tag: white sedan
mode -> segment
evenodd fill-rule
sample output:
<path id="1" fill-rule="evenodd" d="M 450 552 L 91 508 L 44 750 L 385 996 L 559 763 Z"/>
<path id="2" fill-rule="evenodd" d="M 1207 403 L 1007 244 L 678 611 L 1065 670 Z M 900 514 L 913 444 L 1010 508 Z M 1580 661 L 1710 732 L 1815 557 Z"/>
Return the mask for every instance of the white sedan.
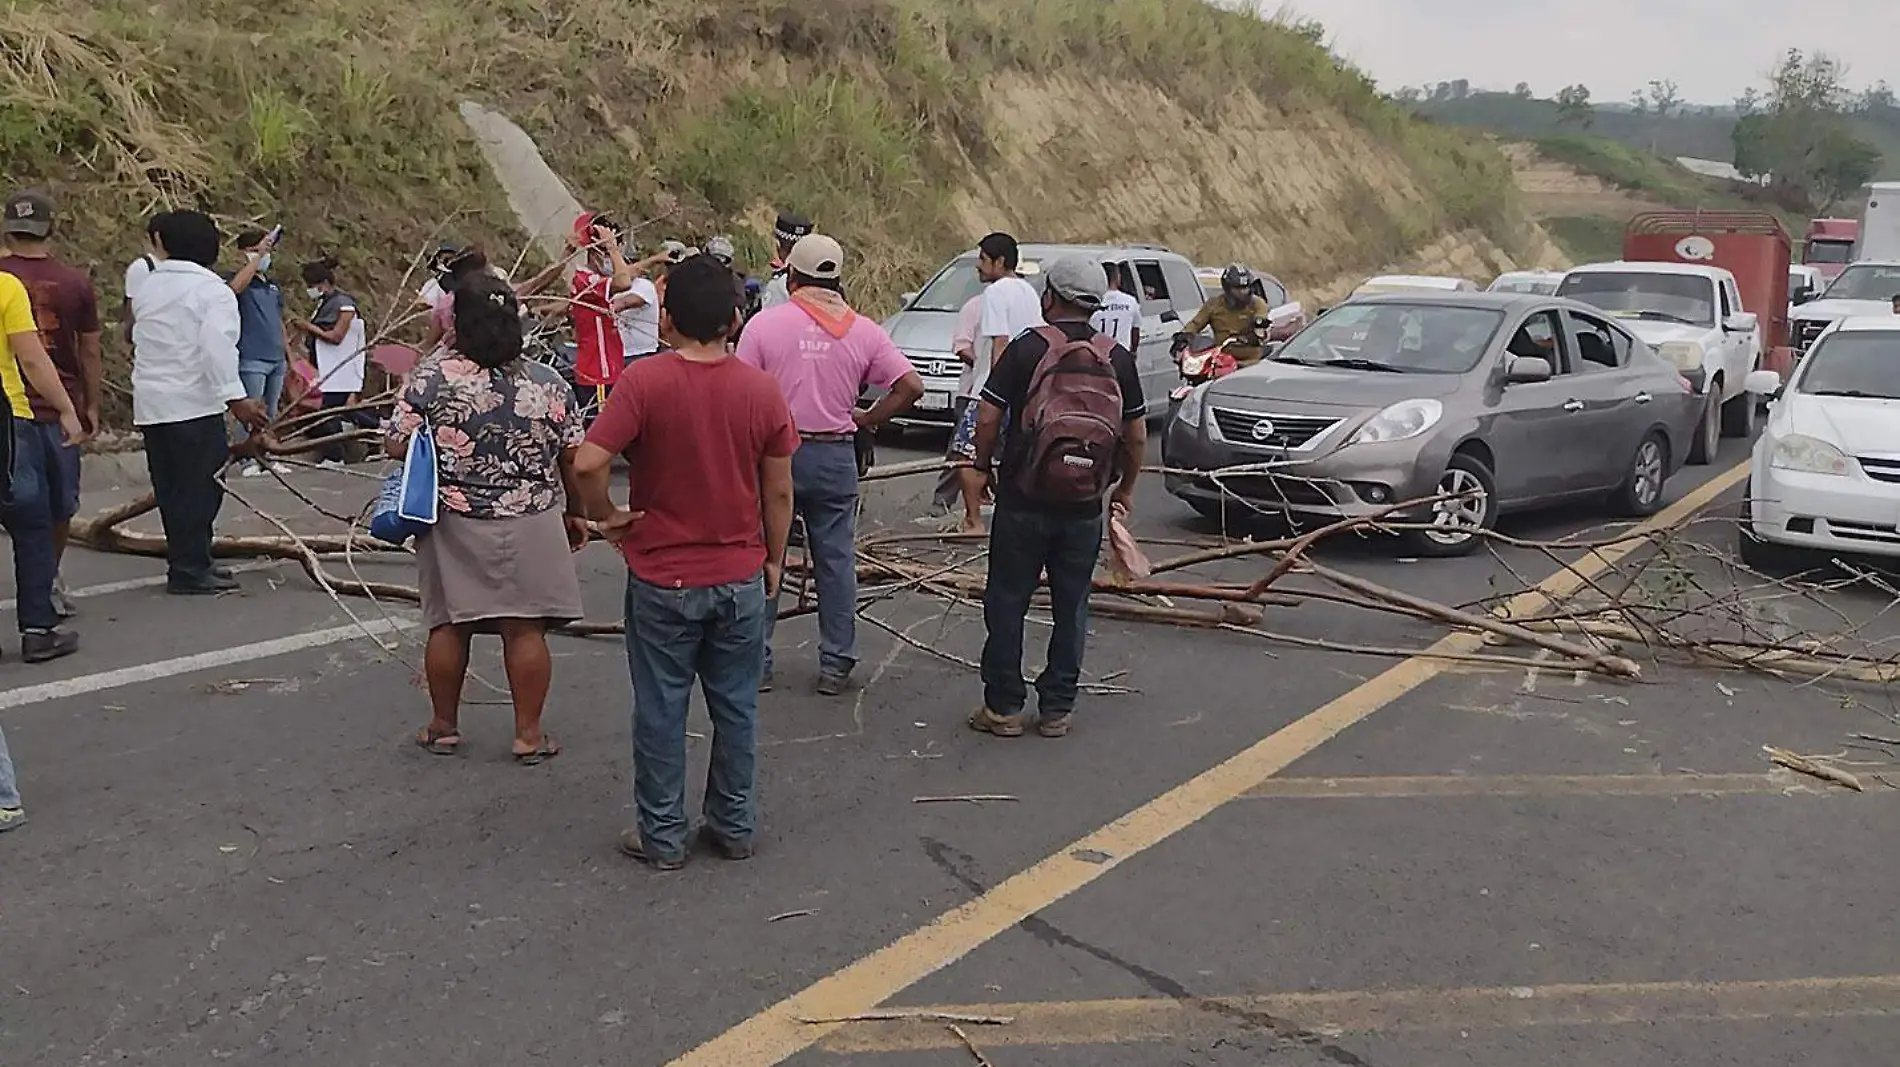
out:
<path id="1" fill-rule="evenodd" d="M 1900 557 L 1900 319 L 1891 315 L 1843 319 L 1819 336 L 1773 404 L 1767 426 L 1755 444 L 1739 546 L 1744 561 L 1760 568 L 1785 563 L 1789 548 Z"/>

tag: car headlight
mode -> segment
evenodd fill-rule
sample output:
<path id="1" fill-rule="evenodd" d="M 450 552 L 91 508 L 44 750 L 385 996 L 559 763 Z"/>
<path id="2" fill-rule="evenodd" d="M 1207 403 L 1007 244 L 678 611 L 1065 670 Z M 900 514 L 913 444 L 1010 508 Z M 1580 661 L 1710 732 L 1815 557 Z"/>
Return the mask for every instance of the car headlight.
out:
<path id="1" fill-rule="evenodd" d="M 1411 399 L 1392 404 L 1375 415 L 1356 431 L 1348 444 L 1393 442 L 1410 438 L 1430 430 L 1443 415 L 1443 403 L 1434 399 Z"/>
<path id="2" fill-rule="evenodd" d="M 1703 347 L 1697 342 L 1676 341 L 1663 343 L 1657 348 L 1658 353 L 1679 369 L 1686 370 L 1698 368 L 1702 365 L 1705 353 Z"/>
<path id="3" fill-rule="evenodd" d="M 1850 463 L 1845 453 L 1834 445 L 1814 437 L 1798 434 L 1792 434 L 1775 440 L 1770 460 L 1771 468 L 1826 475 L 1845 475 L 1849 473 Z"/>
<path id="4" fill-rule="evenodd" d="M 1192 389 L 1182 401 L 1175 415 L 1185 426 L 1198 427 L 1201 422 L 1206 391 L 1209 383 L 1203 383 Z"/>

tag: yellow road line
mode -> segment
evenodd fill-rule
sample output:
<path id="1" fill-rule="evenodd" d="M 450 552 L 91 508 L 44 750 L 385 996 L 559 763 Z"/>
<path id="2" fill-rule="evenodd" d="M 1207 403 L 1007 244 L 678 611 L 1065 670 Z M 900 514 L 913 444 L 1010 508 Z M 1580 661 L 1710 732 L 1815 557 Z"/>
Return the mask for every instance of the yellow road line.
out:
<path id="1" fill-rule="evenodd" d="M 1557 1026 L 1609 1026 L 1669 1022 L 1848 1018 L 1900 1014 L 1900 974 L 1875 976 L 1716 983 L 1676 982 L 1296 993 L 1188 1000 L 1154 998 L 1018 1004 L 982 1004 L 920 1008 L 915 1010 L 1008 1018 L 1010 1023 L 967 1027 L 973 1039 L 982 1047 L 1128 1044 L 1210 1039 L 1278 1023 L 1316 1034 L 1450 1030 L 1512 1030 Z M 826 1038 L 820 1046 L 828 1052 L 858 1054 L 962 1047 L 942 1023 L 917 1019 L 895 1022 L 851 1023 Z"/>
<path id="2" fill-rule="evenodd" d="M 1405 660 L 1206 771 L 1133 810 L 913 932 L 780 1001 L 670 1063 L 665 1067 L 773 1067 L 826 1037 L 836 1026 L 804 1024 L 800 1019 L 841 1017 L 865 1012 L 1190 825 L 1444 671 L 1441 662 L 1421 657 Z M 1570 593 L 1644 544 L 1632 539 L 1596 552 L 1507 603 L 1510 614 L 1526 614 Z M 1648 530 L 1672 525 L 1706 506 L 1746 477 L 1747 463 L 1718 474 L 1642 524 Z M 1483 640 L 1472 634 L 1458 632 L 1438 641 L 1427 654 L 1480 650 Z"/>
<path id="3" fill-rule="evenodd" d="M 1260 782 L 1245 793 L 1243 799 L 1295 798 L 1300 799 L 1495 796 L 1652 796 L 1668 797 L 1773 794 L 1833 795 L 1847 792 L 1788 772 L 1747 774 L 1705 774 L 1430 776 L 1273 778 Z"/>

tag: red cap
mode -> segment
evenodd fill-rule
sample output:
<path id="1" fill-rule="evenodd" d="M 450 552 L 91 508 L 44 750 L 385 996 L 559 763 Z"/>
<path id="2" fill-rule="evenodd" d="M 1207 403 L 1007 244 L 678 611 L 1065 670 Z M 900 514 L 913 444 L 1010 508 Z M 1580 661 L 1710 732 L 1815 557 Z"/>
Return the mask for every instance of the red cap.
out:
<path id="1" fill-rule="evenodd" d="M 575 238 L 584 244 L 592 242 L 592 230 L 598 214 L 589 211 L 579 214 L 573 224 L 572 233 Z"/>

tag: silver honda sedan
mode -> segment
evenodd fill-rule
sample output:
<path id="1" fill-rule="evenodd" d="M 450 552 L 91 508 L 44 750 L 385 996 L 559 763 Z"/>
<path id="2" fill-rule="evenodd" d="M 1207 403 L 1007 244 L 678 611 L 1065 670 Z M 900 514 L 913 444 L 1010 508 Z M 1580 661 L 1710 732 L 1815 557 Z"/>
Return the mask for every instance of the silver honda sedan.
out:
<path id="1" fill-rule="evenodd" d="M 1261 510 L 1336 518 L 1373 515 L 1407 501 L 1437 501 L 1394 513 L 1391 521 L 1418 525 L 1405 535 L 1419 554 L 1446 556 L 1471 552 L 1502 512 L 1594 498 L 1623 514 L 1647 515 L 1662 506 L 1665 480 L 1684 463 L 1700 411 L 1688 382 L 1640 340 L 1594 307 L 1533 293 L 1392 293 L 1361 298 L 1333 309 L 1261 363 L 1199 387 L 1180 406 L 1162 439 L 1168 489 L 1204 515 L 1238 518 Z"/>

